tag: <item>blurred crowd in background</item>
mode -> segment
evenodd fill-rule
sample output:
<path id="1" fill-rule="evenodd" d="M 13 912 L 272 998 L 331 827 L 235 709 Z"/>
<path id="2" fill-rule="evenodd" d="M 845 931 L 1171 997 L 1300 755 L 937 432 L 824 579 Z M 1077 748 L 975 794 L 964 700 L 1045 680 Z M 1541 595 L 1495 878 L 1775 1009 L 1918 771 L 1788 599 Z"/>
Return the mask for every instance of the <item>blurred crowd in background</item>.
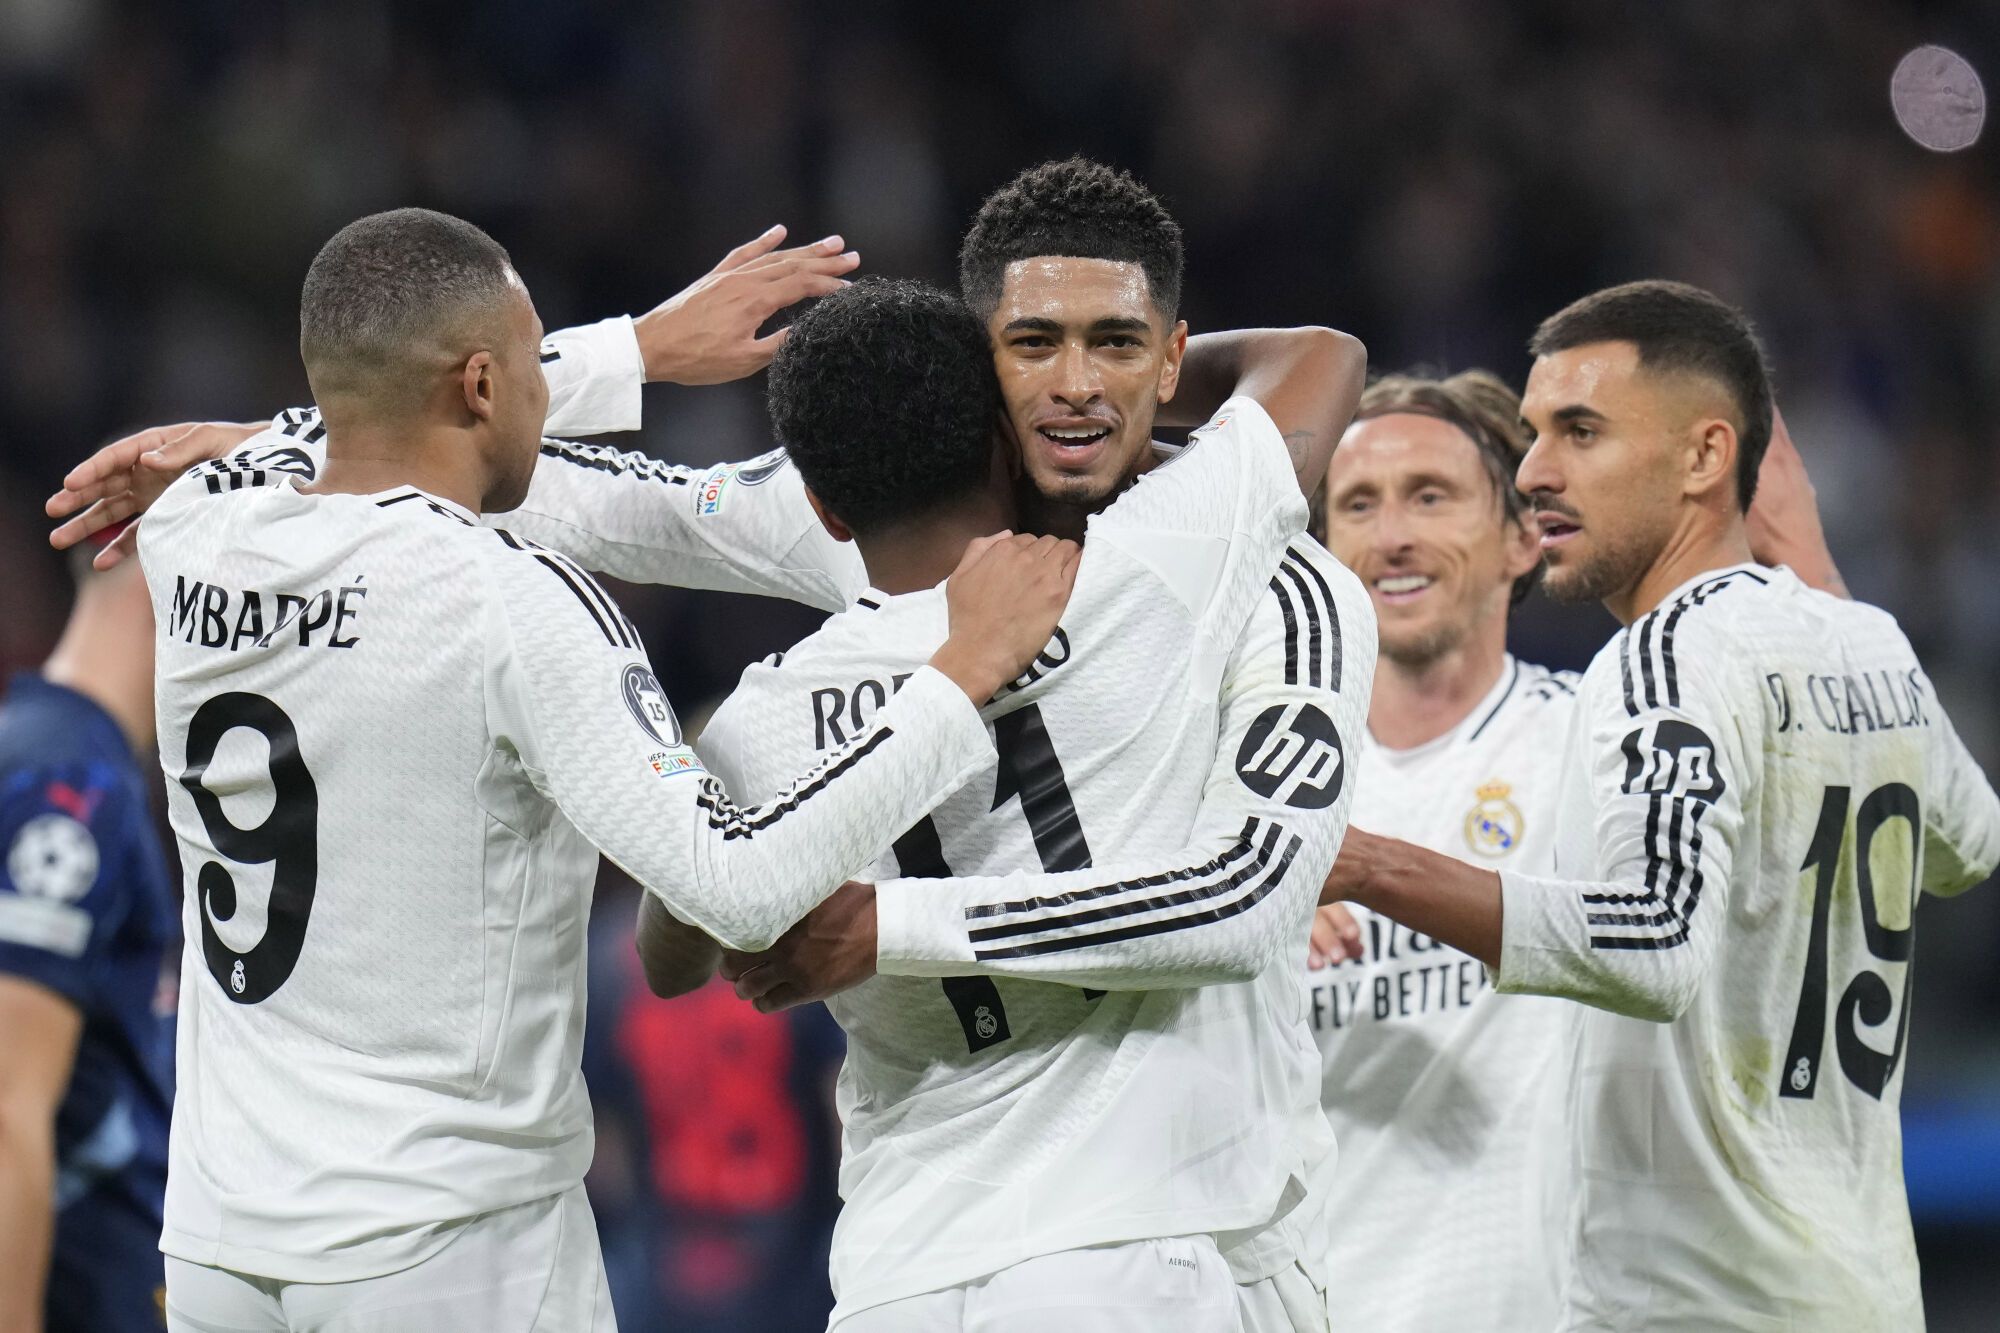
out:
<path id="1" fill-rule="evenodd" d="M 1890 70 L 1913 45 L 1939 41 L 2000 75 L 2000 7 L 1983 0 L 1685 0 L 1629 7 L 1582 0 L 1298 0 L 971 4 L 490 0 L 481 7 L 381 0 L 0 0 L 0 561 L 0 668 L 32 667 L 50 647 L 70 594 L 39 507 L 68 466 L 111 435 L 157 421 L 263 416 L 306 397 L 296 351 L 297 290 L 308 260 L 329 233 L 361 213 L 414 202 L 468 216 L 509 246 L 550 328 L 652 306 L 774 221 L 800 241 L 839 231 L 873 272 L 954 280 L 957 238 L 980 198 L 1028 163 L 1077 150 L 1131 168 L 1163 195 L 1188 233 L 1186 317 L 1195 328 L 1329 322 L 1365 339 L 1376 369 L 1490 367 L 1519 386 L 1534 323 L 1577 295 L 1614 281 L 1655 275 L 1695 281 L 1746 307 L 1769 342 L 1781 406 L 1816 481 L 1831 543 L 1853 592 L 1901 618 L 1975 753 L 2000 766 L 2000 175 L 1992 136 L 1957 155 L 1928 153 L 1902 134 L 1889 107 Z M 670 1004 L 646 995 L 629 948 L 633 889 L 608 874 L 595 924 L 590 1071 L 601 1123 L 593 1196 L 627 1328 L 806 1328 L 824 1307 L 840 1035 L 820 1008 L 764 1020 L 718 987 Z M 1913 1201 L 1940 1329 L 2000 1214 L 2000 904 L 1980 894 L 1926 910 L 1906 1106 Z M 677 590 L 624 589 L 663 681 L 686 715 L 728 689 L 743 664 L 809 631 L 812 612 Z M 641 448 L 683 463 L 747 457 L 768 448 L 759 380 L 722 388 L 650 390 Z M 1581 667 L 1613 627 L 1606 615 L 1530 602 L 1517 621 L 1517 650 L 1553 665 Z"/>

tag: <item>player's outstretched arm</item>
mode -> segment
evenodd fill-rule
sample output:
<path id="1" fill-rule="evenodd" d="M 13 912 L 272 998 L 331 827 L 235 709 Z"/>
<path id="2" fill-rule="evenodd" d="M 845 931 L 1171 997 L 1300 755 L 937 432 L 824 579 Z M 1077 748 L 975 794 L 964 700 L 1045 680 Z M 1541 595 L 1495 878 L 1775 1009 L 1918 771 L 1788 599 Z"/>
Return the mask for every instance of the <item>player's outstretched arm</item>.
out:
<path id="1" fill-rule="evenodd" d="M 67 1086 L 82 1025 L 81 1012 L 69 998 L 38 983 L 0 970 L 0 1028 L 9 1034 L 0 1052 L 0 1329 L 41 1329 L 43 1300 L 54 1233 L 57 1112 Z"/>
<path id="2" fill-rule="evenodd" d="M 1760 781 L 1761 749 L 1743 743 L 1730 693 L 1692 651 L 1683 651 L 1675 686 L 1676 704 L 1601 698 L 1575 724 L 1587 730 L 1595 811 L 1596 873 L 1588 880 L 1501 873 L 1501 938 L 1494 983 L 1499 991 L 1562 996 L 1636 1018 L 1668 1023 L 1678 1017 L 1698 993 L 1725 925 L 1745 801 Z M 1357 900 L 1426 931 L 1427 923 L 1401 915 L 1379 896 Z M 1446 931 L 1439 938 L 1466 948 Z"/>
<path id="3" fill-rule="evenodd" d="M 1927 777 L 1927 805 L 1924 813 L 1923 892 L 1940 897 L 1954 896 L 1987 879 L 2000 864 L 2000 797 L 1958 736 L 1952 724 L 1939 707 Z"/>
<path id="4" fill-rule="evenodd" d="M 1005 536 L 978 543 L 946 586 L 952 629 L 944 646 L 852 744 L 828 755 L 790 788 L 762 806 L 738 806 L 686 746 L 631 627 L 590 578 L 560 558 L 528 546 L 489 553 L 495 612 L 490 618 L 489 710 L 499 751 L 516 756 L 527 779 L 559 806 L 580 831 L 679 917 L 733 948 L 763 948 L 844 880 L 868 865 L 909 826 L 992 760 L 991 742 L 974 707 L 1022 671 L 1047 644 L 1073 581 L 1077 547 L 1051 539 Z"/>
<path id="5" fill-rule="evenodd" d="M 763 955 L 725 954 L 722 971 L 742 995 L 767 1011 L 824 998 L 876 974 L 1017 976 L 1107 990 L 1140 989 L 1227 983 L 1253 978 L 1289 949 L 1304 957 L 1310 915 L 1344 829 L 1351 800 L 1345 753 L 1364 726 L 1376 647 L 1372 611 L 1357 586 L 1352 597 L 1325 601 L 1342 612 L 1315 637 L 1300 618 L 1287 623 L 1280 598 L 1268 596 L 1234 648 L 1224 682 L 1219 744 L 1187 846 L 1082 871 L 900 880 L 844 886 Z"/>
<path id="6" fill-rule="evenodd" d="M 1367 351 L 1359 340 L 1330 328 L 1310 326 L 1296 328 L 1232 330 L 1199 335 L 1189 338 L 1175 397 L 1161 407 L 1158 420 L 1164 425 L 1198 425 L 1230 397 L 1247 396 L 1261 403 L 1285 437 L 1301 492 L 1310 498 L 1323 482 L 1332 453 L 1356 409 L 1366 376 Z"/>
<path id="7" fill-rule="evenodd" d="M 1772 437 L 1759 470 L 1758 484 L 1745 524 L 1753 555 L 1761 564 L 1789 566 L 1808 586 L 1845 598 L 1850 595 L 1834 561 L 1823 530 L 1815 490 L 1781 412 L 1774 411 Z"/>

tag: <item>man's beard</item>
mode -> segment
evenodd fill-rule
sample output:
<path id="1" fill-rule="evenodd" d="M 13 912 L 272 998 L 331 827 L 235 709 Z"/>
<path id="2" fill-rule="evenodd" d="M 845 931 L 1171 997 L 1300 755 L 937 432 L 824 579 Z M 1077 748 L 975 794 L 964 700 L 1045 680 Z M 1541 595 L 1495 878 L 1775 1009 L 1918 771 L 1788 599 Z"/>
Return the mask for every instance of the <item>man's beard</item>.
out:
<path id="1" fill-rule="evenodd" d="M 1655 558 L 1645 542 L 1629 536 L 1623 542 L 1606 545 L 1593 557 L 1561 565 L 1549 562 L 1542 580 L 1542 587 L 1552 600 L 1567 604 L 1600 602 L 1635 586 Z"/>
<path id="2" fill-rule="evenodd" d="M 1467 627 L 1461 620 L 1446 619 L 1408 638 L 1378 635 L 1378 653 L 1402 671 L 1416 672 L 1426 670 L 1460 646 L 1466 637 Z"/>

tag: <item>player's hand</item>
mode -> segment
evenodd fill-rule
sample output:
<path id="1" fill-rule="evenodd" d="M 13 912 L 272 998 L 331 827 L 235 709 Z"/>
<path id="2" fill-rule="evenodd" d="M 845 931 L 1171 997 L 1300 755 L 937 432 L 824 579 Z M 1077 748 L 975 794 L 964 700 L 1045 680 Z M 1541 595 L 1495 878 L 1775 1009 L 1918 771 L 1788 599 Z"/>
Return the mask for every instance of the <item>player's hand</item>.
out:
<path id="1" fill-rule="evenodd" d="M 1308 957 L 1309 970 L 1319 970 L 1362 956 L 1361 931 L 1351 912 L 1343 903 L 1336 902 L 1317 908 L 1312 925 Z"/>
<path id="2" fill-rule="evenodd" d="M 847 284 L 844 276 L 860 263 L 859 253 L 845 250 L 838 234 L 806 246 L 776 250 L 786 233 L 784 226 L 777 226 L 730 252 L 712 271 L 634 322 L 648 380 L 694 385 L 724 383 L 751 375 L 769 364 L 789 330 L 758 337 L 758 330 L 777 312 L 810 297 L 824 296 Z"/>
<path id="3" fill-rule="evenodd" d="M 946 583 L 950 635 L 929 663 L 957 683 L 976 705 L 983 705 L 1003 686 L 1025 672 L 1053 635 L 1072 589 L 1081 552 L 1075 541 L 1004 532 L 970 542 L 958 568 Z"/>
<path id="4" fill-rule="evenodd" d="M 1783 418 L 1774 407 L 1771 440 L 1759 469 L 1757 488 L 1744 524 L 1754 558 L 1762 563 L 1788 565 L 1809 585 L 1844 597 L 1848 594 L 1826 542 L 1813 484 Z"/>
<path id="5" fill-rule="evenodd" d="M 174 480 L 193 465 L 224 456 L 264 428 L 263 424 L 204 422 L 184 423 L 141 430 L 104 446 L 67 474 L 62 488 L 46 500 L 45 512 L 52 519 L 68 519 L 53 530 L 49 541 L 58 550 L 66 549 L 109 526 L 144 513 Z M 136 527 L 128 529 L 94 558 L 98 569 L 112 569 L 132 550 Z"/>
<path id="6" fill-rule="evenodd" d="M 733 984 L 738 996 L 753 1003 L 760 1012 L 770 1013 L 822 1000 L 853 987 L 875 975 L 877 958 L 876 896 L 872 884 L 853 882 L 844 884 L 762 953 L 747 954 L 724 950 L 719 973 Z"/>

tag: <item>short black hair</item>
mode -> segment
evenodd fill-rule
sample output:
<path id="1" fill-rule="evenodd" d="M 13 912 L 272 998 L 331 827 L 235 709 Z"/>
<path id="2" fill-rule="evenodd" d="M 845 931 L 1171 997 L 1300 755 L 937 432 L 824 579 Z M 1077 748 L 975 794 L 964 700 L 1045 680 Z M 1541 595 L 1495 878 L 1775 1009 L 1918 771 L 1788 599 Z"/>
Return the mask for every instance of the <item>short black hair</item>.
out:
<path id="1" fill-rule="evenodd" d="M 867 534 L 935 513 L 975 494 L 990 483 L 1001 400 L 985 326 L 957 297 L 932 285 L 910 280 L 868 278 L 816 302 L 793 323 L 769 370 L 768 399 L 773 426 L 808 487 L 832 513 L 856 533 Z"/>
<path id="2" fill-rule="evenodd" d="M 1703 289 L 1680 282 L 1649 280 L 1619 285 L 1585 296 L 1543 322 L 1530 341 L 1529 352 L 1537 357 L 1597 342 L 1622 341 L 1636 345 L 1641 368 L 1701 375 L 1719 382 L 1734 399 L 1738 414 L 1737 494 L 1740 508 L 1747 512 L 1755 494 L 1758 474 L 1772 432 L 1773 404 L 1767 356 L 1744 313 Z"/>
<path id="3" fill-rule="evenodd" d="M 408 383 L 415 368 L 410 353 L 459 333 L 468 321 L 492 313 L 506 298 L 512 266 L 508 252 L 479 227 L 461 219 L 427 209 L 403 208 L 365 216 L 343 227 L 322 247 L 308 270 L 301 297 L 299 349 L 317 393 L 324 392 L 320 380 L 340 390 L 374 393 Z"/>
<path id="4" fill-rule="evenodd" d="M 965 302 L 983 318 L 990 316 L 1000 302 L 1006 267 L 1013 262 L 1043 256 L 1066 256 L 1138 263 L 1144 270 L 1152 299 L 1169 322 L 1177 318 L 1184 262 L 1182 230 L 1159 199 L 1129 173 L 1078 156 L 1029 168 L 987 198 L 977 211 L 960 252 L 960 285 Z"/>

